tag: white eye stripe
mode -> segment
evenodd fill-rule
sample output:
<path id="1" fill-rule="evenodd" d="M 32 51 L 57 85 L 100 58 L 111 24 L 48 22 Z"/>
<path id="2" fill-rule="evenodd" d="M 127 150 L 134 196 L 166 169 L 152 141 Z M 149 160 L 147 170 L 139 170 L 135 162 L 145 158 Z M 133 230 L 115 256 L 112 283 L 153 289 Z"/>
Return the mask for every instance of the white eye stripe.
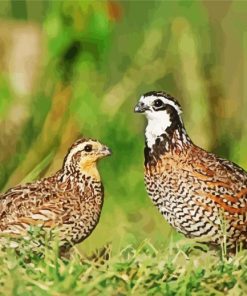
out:
<path id="1" fill-rule="evenodd" d="M 80 144 L 71 149 L 71 150 L 68 155 L 66 159 L 66 163 L 70 163 L 73 156 L 74 155 L 79 152 L 83 150 L 85 146 L 85 143 L 81 143 L 83 144 Z"/>
<path id="2" fill-rule="evenodd" d="M 155 100 L 160 99 L 165 104 L 171 105 L 178 113 L 179 115 L 183 112 L 182 111 L 179 105 L 178 105 L 174 102 L 172 100 L 168 99 L 163 96 L 159 96 L 151 95 L 149 96 L 142 96 L 140 99 L 140 101 L 149 105 L 151 105 Z"/>
<path id="3" fill-rule="evenodd" d="M 182 112 L 181 108 L 175 103 L 171 100 L 167 99 L 163 97 L 157 97 L 160 99 L 166 104 L 173 106 L 175 109 L 176 111 L 177 109 L 178 114 L 181 114 Z"/>

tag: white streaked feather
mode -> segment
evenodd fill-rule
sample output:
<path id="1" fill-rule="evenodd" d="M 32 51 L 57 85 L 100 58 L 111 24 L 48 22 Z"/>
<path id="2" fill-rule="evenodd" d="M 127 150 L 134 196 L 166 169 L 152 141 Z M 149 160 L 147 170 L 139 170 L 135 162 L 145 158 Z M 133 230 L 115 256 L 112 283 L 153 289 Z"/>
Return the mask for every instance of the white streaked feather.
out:
<path id="1" fill-rule="evenodd" d="M 55 218 L 56 214 L 55 216 L 55 213 L 50 210 L 39 210 L 40 214 L 44 215 L 48 218 Z"/>
<path id="2" fill-rule="evenodd" d="M 41 214 L 32 214 L 31 217 L 32 219 L 37 220 L 41 220 L 46 221 L 50 219 L 49 217 L 48 219 L 48 217 Z"/>
<path id="3" fill-rule="evenodd" d="M 74 155 L 78 152 L 82 151 L 84 149 L 85 143 L 82 143 L 76 146 L 77 147 L 72 148 L 68 155 L 66 159 L 66 164 L 64 165 L 69 164 L 70 164 L 73 156 Z"/>

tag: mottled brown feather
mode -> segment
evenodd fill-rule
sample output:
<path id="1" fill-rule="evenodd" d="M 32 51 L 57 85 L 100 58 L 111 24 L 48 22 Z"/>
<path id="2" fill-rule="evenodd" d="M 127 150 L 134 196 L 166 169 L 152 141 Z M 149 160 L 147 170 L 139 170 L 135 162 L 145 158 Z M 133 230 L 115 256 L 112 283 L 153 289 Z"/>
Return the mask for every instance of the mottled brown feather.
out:
<path id="1" fill-rule="evenodd" d="M 93 230 L 98 222 L 103 204 L 104 194 L 103 187 L 96 165 L 96 161 L 101 158 L 110 154 L 109 149 L 98 142 L 90 139 L 80 139 L 72 146 L 67 155 L 64 162 L 63 168 L 54 175 L 35 182 L 17 186 L 10 189 L 5 193 L 0 196 L 0 235 L 10 234 L 18 237 L 28 233 L 31 228 L 35 226 L 41 227 L 44 231 L 54 229 L 58 231 L 61 247 L 69 247 L 84 240 Z M 89 153 L 83 150 L 86 144 L 92 145 L 95 150 Z M 87 167 L 81 166 L 83 161 L 87 163 Z"/>

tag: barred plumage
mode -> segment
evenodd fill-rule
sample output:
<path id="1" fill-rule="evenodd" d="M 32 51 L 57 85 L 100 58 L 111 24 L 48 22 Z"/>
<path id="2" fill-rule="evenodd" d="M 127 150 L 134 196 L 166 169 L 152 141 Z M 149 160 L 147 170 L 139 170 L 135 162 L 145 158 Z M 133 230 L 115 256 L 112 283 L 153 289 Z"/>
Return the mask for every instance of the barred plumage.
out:
<path id="1" fill-rule="evenodd" d="M 146 114 L 148 121 L 146 130 L 145 162 L 145 185 L 150 197 L 161 213 L 172 226 L 187 237 L 196 238 L 214 245 L 221 245 L 226 235 L 227 247 L 233 249 L 240 243 L 247 248 L 247 173 L 237 165 L 229 161 L 207 152 L 193 144 L 186 132 L 181 117 L 181 107 L 171 96 L 163 92 L 150 92 L 142 96 L 134 111 Z"/>
<path id="2" fill-rule="evenodd" d="M 52 176 L 35 182 L 17 186 L 0 195 L 0 236 L 20 237 L 27 234 L 33 226 L 37 226 L 45 232 L 54 229 L 58 234 L 60 247 L 64 249 L 68 249 L 74 244 L 79 243 L 88 237 L 98 223 L 103 203 L 104 196 L 103 187 L 97 168 L 96 163 L 98 160 L 111 154 L 109 148 L 103 145 L 98 141 L 90 139 L 78 139 L 69 150 L 64 162 L 62 169 Z"/>

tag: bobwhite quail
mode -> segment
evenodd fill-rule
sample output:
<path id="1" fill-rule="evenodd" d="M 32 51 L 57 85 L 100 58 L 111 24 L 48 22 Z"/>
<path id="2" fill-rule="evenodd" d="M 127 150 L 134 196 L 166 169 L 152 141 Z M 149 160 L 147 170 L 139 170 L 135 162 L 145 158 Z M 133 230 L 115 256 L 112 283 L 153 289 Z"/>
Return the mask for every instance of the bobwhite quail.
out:
<path id="1" fill-rule="evenodd" d="M 35 182 L 17 186 L 0 195 L 0 236 L 20 237 L 24 236 L 34 227 L 40 227 L 44 234 L 52 229 L 57 230 L 59 241 L 59 245 L 62 250 L 68 249 L 73 245 L 79 243 L 89 236 L 96 226 L 99 220 L 103 204 L 104 196 L 103 187 L 97 167 L 98 160 L 111 154 L 110 149 L 99 142 L 91 139 L 78 139 L 72 146 L 65 157 L 62 169 L 50 177 L 45 178 Z"/>
<path id="2" fill-rule="evenodd" d="M 182 111 L 178 102 L 171 96 L 163 92 L 152 91 L 145 94 L 141 97 L 135 108 L 136 113 L 145 113 L 148 122 L 145 132 L 145 147 L 144 151 L 145 163 L 145 186 L 150 197 L 166 220 L 178 231 L 191 238 L 198 238 L 212 245 L 221 245 L 224 239 L 226 243 L 226 247 L 230 249 L 234 248 L 239 244 L 247 248 L 247 173 L 242 168 L 235 164 L 205 151 L 194 144 L 186 132 L 181 116 Z"/>

